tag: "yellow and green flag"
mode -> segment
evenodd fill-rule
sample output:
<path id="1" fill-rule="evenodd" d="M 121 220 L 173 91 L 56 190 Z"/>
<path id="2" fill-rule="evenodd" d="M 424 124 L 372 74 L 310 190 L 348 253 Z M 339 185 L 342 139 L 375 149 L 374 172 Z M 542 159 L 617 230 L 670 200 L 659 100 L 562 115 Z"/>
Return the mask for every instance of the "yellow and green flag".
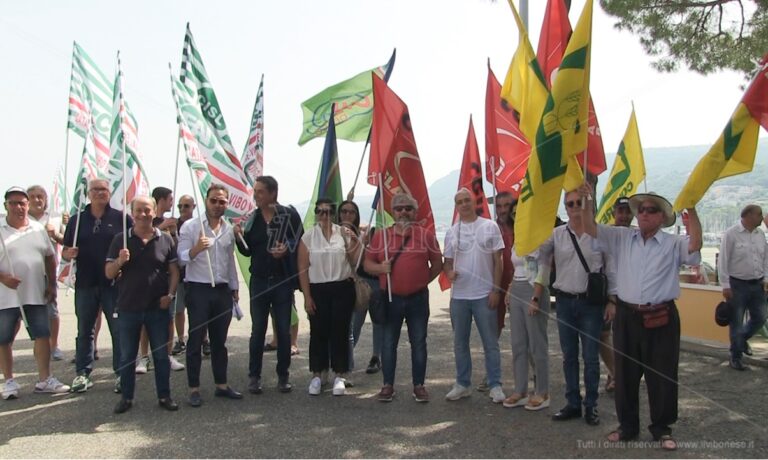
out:
<path id="1" fill-rule="evenodd" d="M 643 154 L 635 112 L 633 109 L 624 137 L 620 145 L 607 183 L 599 205 L 596 220 L 600 224 L 612 225 L 614 221 L 613 206 L 616 199 L 623 196 L 630 196 L 637 193 L 640 184 L 645 178 L 646 174 Z"/>
<path id="2" fill-rule="evenodd" d="M 702 158 L 691 173 L 686 183 L 673 204 L 676 211 L 694 207 L 702 198 L 711 185 L 717 180 L 727 177 L 751 171 L 754 163 L 760 126 L 768 130 L 768 54 L 763 59 L 761 69 L 754 78 L 717 141 Z"/>
<path id="3" fill-rule="evenodd" d="M 592 0 L 588 0 L 566 50 L 557 76 L 549 93 L 538 63 L 525 30 L 514 6 L 509 0 L 520 32 L 520 41 L 509 69 L 501 95 L 520 113 L 520 126 L 532 147 L 524 182 L 520 193 L 515 222 L 516 252 L 520 255 L 525 255 L 533 251 L 549 237 L 553 229 L 561 194 L 569 164 L 577 165 L 575 155 L 586 148 L 589 104 L 589 80 L 592 10 Z"/>

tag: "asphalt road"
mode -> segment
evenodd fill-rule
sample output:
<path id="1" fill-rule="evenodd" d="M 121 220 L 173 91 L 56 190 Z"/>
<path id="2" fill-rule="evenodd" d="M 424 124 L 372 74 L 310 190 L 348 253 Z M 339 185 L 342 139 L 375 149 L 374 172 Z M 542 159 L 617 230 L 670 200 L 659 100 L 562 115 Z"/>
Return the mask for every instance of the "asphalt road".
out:
<path id="1" fill-rule="evenodd" d="M 371 351 L 370 323 L 365 325 L 356 353 L 358 369 L 350 376 L 355 385 L 344 397 L 333 397 L 328 390 L 318 397 L 308 396 L 308 322 L 302 317 L 299 343 L 302 352 L 291 361 L 293 392 L 287 395 L 276 392 L 275 353 L 267 353 L 264 366 L 264 394 L 235 401 L 214 398 L 210 365 L 204 360 L 202 375 L 204 405 L 197 410 L 185 404 L 186 373 L 177 371 L 171 376 L 172 394 L 181 404 L 179 412 L 169 413 L 156 406 L 153 373 L 138 377 L 135 407 L 122 416 L 111 413 L 119 397 L 112 392 L 111 354 L 106 326 L 99 340 L 100 358 L 94 371 L 96 386 L 84 394 L 38 395 L 31 393 L 36 377 L 30 341 L 20 334 L 15 347 L 16 379 L 23 385 L 19 400 L 0 402 L 0 458 L 91 457 L 159 458 L 176 457 L 313 457 L 324 458 L 387 457 L 466 458 L 551 457 L 563 458 L 768 457 L 764 416 L 768 409 L 766 368 L 760 367 L 741 373 L 729 369 L 724 358 L 683 351 L 680 366 L 680 418 L 673 431 L 682 448 L 674 453 L 660 451 L 646 430 L 635 445 L 607 445 L 604 436 L 617 425 L 612 397 L 601 392 L 599 403 L 602 425 L 592 428 L 580 420 L 553 422 L 549 416 L 565 403 L 561 359 L 554 319 L 549 322 L 552 407 L 536 413 L 492 404 L 487 396 L 478 392 L 456 403 L 442 399 L 453 383 L 454 365 L 447 295 L 433 286 L 428 344 L 429 356 L 426 384 L 433 400 L 427 404 L 418 404 L 411 398 L 409 349 L 405 332 L 401 338 L 395 400 L 387 405 L 374 400 L 381 384 L 381 374 L 367 375 L 363 372 Z M 247 385 L 248 338 L 251 323 L 248 316 L 231 324 L 229 343 L 229 384 L 245 392 Z M 69 360 L 74 355 L 75 320 L 72 294 L 60 293 L 62 320 L 61 345 L 68 359 L 51 365 L 55 375 L 68 384 L 75 375 Z M 512 386 L 511 356 L 507 329 L 502 335 L 503 380 L 509 392 Z M 474 386 L 483 376 L 482 348 L 475 330 L 472 339 Z M 642 395 L 641 425 L 648 423 L 647 403 Z"/>

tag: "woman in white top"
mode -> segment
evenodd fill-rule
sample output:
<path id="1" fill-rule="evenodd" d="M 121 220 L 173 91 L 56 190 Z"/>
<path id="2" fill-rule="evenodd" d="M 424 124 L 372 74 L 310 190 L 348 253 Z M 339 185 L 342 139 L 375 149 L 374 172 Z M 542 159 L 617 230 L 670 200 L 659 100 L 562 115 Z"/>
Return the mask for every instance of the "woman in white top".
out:
<path id="1" fill-rule="evenodd" d="M 514 391 L 502 404 L 507 408 L 524 406 L 526 409 L 536 411 L 549 407 L 548 386 L 548 346 L 547 323 L 550 312 L 549 292 L 546 287 L 538 301 L 538 308 L 531 307 L 531 300 L 534 294 L 534 280 L 548 287 L 549 270 L 540 271 L 537 263 L 538 251 L 523 257 L 517 255 L 513 245 L 511 257 L 513 268 L 513 278 L 507 291 L 506 302 L 509 310 L 511 341 L 513 355 Z M 535 394 L 529 396 L 528 381 L 529 359 L 532 360 L 535 376 Z"/>
<path id="2" fill-rule="evenodd" d="M 328 199 L 322 198 L 317 200 L 315 208 L 316 225 L 304 233 L 299 246 L 298 263 L 300 285 L 305 298 L 305 309 L 309 316 L 310 326 L 310 340 L 309 351 L 310 371 L 314 374 L 309 386 L 309 395 L 318 395 L 321 391 L 321 372 L 331 367 L 336 374 L 333 387 L 333 394 L 339 396 L 345 394 L 345 384 L 343 374 L 349 369 L 349 327 L 355 303 L 355 293 L 350 260 L 356 261 L 360 246 L 355 233 L 332 222 L 336 213 L 334 203 Z"/>

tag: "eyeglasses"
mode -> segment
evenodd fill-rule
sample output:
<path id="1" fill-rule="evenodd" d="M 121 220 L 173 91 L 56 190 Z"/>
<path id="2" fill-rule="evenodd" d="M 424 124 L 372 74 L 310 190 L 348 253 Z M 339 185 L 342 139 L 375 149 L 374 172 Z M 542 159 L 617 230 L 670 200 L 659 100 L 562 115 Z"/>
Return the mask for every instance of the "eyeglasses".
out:
<path id="1" fill-rule="evenodd" d="M 191 208 L 192 206 L 192 204 L 178 204 L 177 208 L 178 207 L 180 209 L 184 209 Z"/>
<path id="2" fill-rule="evenodd" d="M 581 207 L 581 201 L 577 200 L 575 201 L 568 201 L 565 203 L 568 208 Z"/>
<path id="3" fill-rule="evenodd" d="M 93 226 L 92 233 L 95 234 L 100 232 L 101 222 L 102 224 L 101 219 L 96 219 Z"/>
<path id="4" fill-rule="evenodd" d="M 639 206 L 638 209 L 638 214 L 646 213 L 651 214 L 655 214 L 660 212 L 661 210 L 660 208 L 652 206 L 644 207 L 646 206 Z"/>
<path id="5" fill-rule="evenodd" d="M 315 208 L 315 214 L 318 215 L 327 215 L 331 214 L 332 210 L 333 209 L 325 208 Z"/>
<path id="6" fill-rule="evenodd" d="M 397 206 L 393 207 L 393 211 L 398 212 L 412 212 L 415 208 L 412 206 L 406 205 L 408 206 Z"/>
<path id="7" fill-rule="evenodd" d="M 220 199 L 212 199 L 214 198 L 210 199 L 209 198 L 208 202 L 213 205 L 216 205 L 225 206 L 228 204 L 228 200 Z"/>
<path id="8" fill-rule="evenodd" d="M 90 189 L 89 192 L 100 193 L 108 192 L 109 190 L 108 188 L 104 187 L 94 187 Z"/>
<path id="9" fill-rule="evenodd" d="M 340 211 L 341 214 L 356 214 L 356 211 L 353 209 L 342 208 Z"/>

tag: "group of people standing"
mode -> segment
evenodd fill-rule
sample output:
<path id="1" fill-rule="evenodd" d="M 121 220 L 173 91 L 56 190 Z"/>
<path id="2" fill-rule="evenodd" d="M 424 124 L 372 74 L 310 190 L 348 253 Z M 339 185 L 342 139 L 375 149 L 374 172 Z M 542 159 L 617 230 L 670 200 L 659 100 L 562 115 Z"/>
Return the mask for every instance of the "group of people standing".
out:
<path id="1" fill-rule="evenodd" d="M 497 221 L 477 216 L 472 192 L 461 188 L 454 197 L 458 218 L 445 237 L 443 253 L 435 236 L 416 219 L 419 203 L 407 193 L 396 193 L 390 202 L 394 224 L 381 230 L 360 228 L 359 208 L 352 200 L 337 204 L 323 197 L 313 204 L 317 223 L 305 231 L 294 207 L 279 205 L 277 180 L 262 175 L 253 186 L 257 209 L 245 223 L 233 224 L 224 217 L 229 200 L 227 188 L 214 184 L 205 193 L 204 212 L 193 218 L 191 196 L 182 219 L 163 219 L 156 198 L 137 196 L 124 223 L 122 213 L 111 208 L 107 181 L 93 180 L 88 185 L 89 206 L 67 223 L 63 235 L 28 218 L 30 191 L 14 187 L 4 194 L 8 218 L 0 224 L 4 244 L 0 261 L 0 333 L 0 364 L 6 377 L 3 398 L 19 395 L 13 381 L 11 347 L 21 310 L 34 344 L 40 380 L 34 391 L 84 392 L 93 385 L 94 324 L 102 310 L 112 336 L 115 392 L 120 393 L 117 414 L 131 409 L 134 400 L 135 366 L 142 329 L 146 330 L 153 356 L 158 404 L 169 411 L 179 409 L 169 392 L 173 330 L 182 305 L 186 307 L 189 336 L 185 346 L 189 406 L 203 405 L 200 377 L 204 336 L 208 336 L 216 397 L 240 399 L 244 396 L 228 384 L 226 339 L 233 312 L 239 308 L 239 286 L 234 250 L 250 258 L 249 303 L 252 325 L 249 347 L 248 392 L 261 395 L 263 358 L 268 317 L 272 315 L 276 339 L 278 391 L 290 393 L 291 329 L 295 289 L 301 289 L 310 325 L 308 394 L 320 395 L 330 370 L 334 372 L 331 394 L 344 395 L 353 365 L 352 350 L 365 320 L 365 310 L 356 310 L 355 279 L 359 277 L 372 288 L 371 302 L 383 302 L 384 317 L 373 326 L 374 353 L 367 370 L 382 370 L 383 385 L 376 398 L 384 403 L 394 400 L 398 342 L 405 321 L 411 350 L 413 397 L 419 403 L 431 399 L 426 388 L 427 336 L 430 307 L 428 286 L 442 271 L 451 283 L 450 316 L 454 335 L 455 383 L 444 399 L 452 402 L 472 395 L 470 341 L 472 321 L 476 323 L 484 351 L 485 377 L 477 389 L 486 390 L 492 402 L 535 411 L 550 407 L 547 327 L 554 295 L 566 387 L 566 406 L 552 416 L 556 422 L 583 417 L 588 425 L 598 425 L 599 348 L 609 340 L 612 320 L 614 353 L 607 353 L 612 385 L 616 386 L 616 407 L 620 425 L 607 439 L 614 441 L 633 439 L 639 434 L 639 381 L 644 374 L 648 385 L 652 435 L 668 450 L 676 447 L 670 427 L 677 417 L 677 370 L 680 330 L 675 301 L 679 294 L 678 270 L 681 264 L 695 264 L 700 260 L 701 230 L 695 210 L 689 208 L 689 235 L 680 237 L 661 231 L 676 220 L 669 202 L 656 194 L 640 194 L 615 201 L 616 227 L 595 224 L 593 189 L 588 183 L 564 196 L 568 219 L 534 252 L 520 257 L 514 249 L 515 199 L 505 192 L 495 197 Z M 75 378 L 70 388 L 52 377 L 47 366 L 50 350 L 47 304 L 55 300 L 56 265 L 52 241 L 64 244 L 63 259 L 76 261 L 75 310 L 78 320 Z M 499 337 L 508 311 L 515 386 L 509 397 L 502 390 Z M 597 301 L 592 294 L 594 274 L 604 274 L 606 296 Z M 579 353 L 583 358 L 585 395 L 580 392 Z M 534 388 L 529 388 L 529 368 L 533 368 Z M 634 215 L 639 227 L 628 227 Z"/>

